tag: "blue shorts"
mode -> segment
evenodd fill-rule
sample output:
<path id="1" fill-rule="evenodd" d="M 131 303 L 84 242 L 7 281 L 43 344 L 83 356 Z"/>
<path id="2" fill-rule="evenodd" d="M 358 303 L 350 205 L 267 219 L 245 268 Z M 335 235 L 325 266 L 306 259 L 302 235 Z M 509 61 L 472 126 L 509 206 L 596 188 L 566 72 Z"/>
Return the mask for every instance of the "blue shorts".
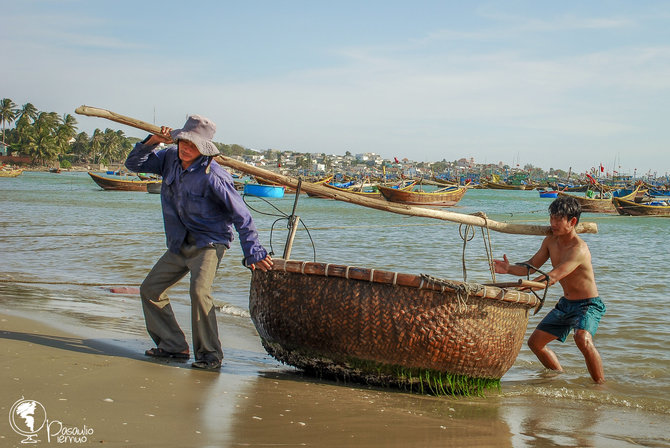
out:
<path id="1" fill-rule="evenodd" d="M 561 297 L 554 308 L 546 315 L 536 328 L 556 336 L 562 342 L 564 342 L 572 329 L 582 329 L 588 331 L 591 335 L 595 335 L 600 320 L 606 311 L 606 307 L 599 297 L 580 300 L 568 300 L 564 297 Z"/>

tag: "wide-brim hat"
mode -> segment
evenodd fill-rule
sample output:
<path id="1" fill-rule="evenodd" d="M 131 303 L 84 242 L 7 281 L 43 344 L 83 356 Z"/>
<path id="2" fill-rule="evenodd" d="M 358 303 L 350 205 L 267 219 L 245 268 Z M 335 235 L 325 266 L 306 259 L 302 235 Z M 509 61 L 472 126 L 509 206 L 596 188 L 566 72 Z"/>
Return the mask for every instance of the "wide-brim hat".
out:
<path id="1" fill-rule="evenodd" d="M 207 156 L 214 156 L 221 153 L 212 141 L 214 135 L 216 131 L 216 126 L 210 119 L 197 115 L 190 115 L 183 128 L 171 131 L 171 136 L 174 141 L 185 140 L 192 142 L 198 149 L 201 154 Z"/>

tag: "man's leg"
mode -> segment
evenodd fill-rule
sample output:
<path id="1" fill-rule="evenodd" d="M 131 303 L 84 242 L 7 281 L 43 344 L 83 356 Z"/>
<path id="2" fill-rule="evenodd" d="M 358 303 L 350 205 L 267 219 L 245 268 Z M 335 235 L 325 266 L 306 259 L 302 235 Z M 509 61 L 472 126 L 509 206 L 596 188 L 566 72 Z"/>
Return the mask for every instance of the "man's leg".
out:
<path id="1" fill-rule="evenodd" d="M 575 333 L 575 343 L 584 356 L 588 370 L 592 378 L 596 383 L 601 384 L 605 382 L 602 361 L 600 356 L 593 342 L 592 335 L 587 330 L 577 329 Z"/>
<path id="2" fill-rule="evenodd" d="M 218 327 L 213 299 L 211 295 L 211 288 L 220 262 L 225 252 L 225 246 L 218 245 L 213 248 L 198 249 L 187 261 L 191 274 L 190 288 L 192 321 L 193 349 L 196 361 L 205 359 L 206 354 L 208 357 L 215 356 L 220 362 L 223 358 L 223 352 L 219 338 Z"/>
<path id="3" fill-rule="evenodd" d="M 562 371 L 562 368 L 555 353 L 547 347 L 547 344 L 552 341 L 557 339 L 557 337 L 543 330 L 535 329 L 528 341 L 528 346 L 546 368 L 557 371 Z"/>
<path id="4" fill-rule="evenodd" d="M 183 333 L 176 320 L 168 297 L 164 292 L 183 277 L 189 271 L 180 255 L 167 251 L 158 261 L 147 276 L 140 288 L 140 292 L 147 330 L 157 347 L 172 353 L 188 352 L 188 344 Z"/>

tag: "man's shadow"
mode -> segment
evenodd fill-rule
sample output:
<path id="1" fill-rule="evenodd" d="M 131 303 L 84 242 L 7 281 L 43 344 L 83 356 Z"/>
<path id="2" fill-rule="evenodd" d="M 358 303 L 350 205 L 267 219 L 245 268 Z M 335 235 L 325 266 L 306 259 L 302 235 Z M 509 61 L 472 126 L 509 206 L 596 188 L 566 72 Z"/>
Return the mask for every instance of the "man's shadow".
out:
<path id="1" fill-rule="evenodd" d="M 4 330 L 0 330 L 0 340 L 14 340 L 47 347 L 90 355 L 102 355 L 129 359 L 156 364 L 168 364 L 173 367 L 184 368 L 191 370 L 191 364 L 194 360 L 192 354 L 189 359 L 159 358 L 146 356 L 142 349 L 120 345 L 118 340 L 114 341 L 102 339 L 87 339 L 76 337 L 41 334 Z M 224 347 L 225 357 L 222 369 L 208 372 L 218 372 L 244 376 L 257 375 L 268 370 L 272 371 L 283 370 L 277 361 L 269 359 L 268 355 L 242 349 L 235 349 L 228 347 Z"/>
<path id="2" fill-rule="evenodd" d="M 125 348 L 102 339 L 86 339 L 75 337 L 59 336 L 3 330 L 0 330 L 0 339 L 13 340 L 64 350 L 72 351 L 78 353 L 100 355 L 120 357 L 146 361 L 147 357 L 130 348 Z"/>

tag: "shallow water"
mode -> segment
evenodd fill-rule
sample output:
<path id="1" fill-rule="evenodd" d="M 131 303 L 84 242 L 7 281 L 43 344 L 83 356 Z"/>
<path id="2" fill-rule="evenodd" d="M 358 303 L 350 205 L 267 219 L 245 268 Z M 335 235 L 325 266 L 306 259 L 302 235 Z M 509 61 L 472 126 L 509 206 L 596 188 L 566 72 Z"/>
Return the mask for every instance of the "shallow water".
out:
<path id="1" fill-rule="evenodd" d="M 109 293 L 110 285 L 138 286 L 165 247 L 159 195 L 131 192 L 108 192 L 100 190 L 85 173 L 25 173 L 14 179 L 0 179 L 0 240 L 1 246 L 0 303 L 3 309 L 29 313 L 54 313 L 101 333 L 124 335 L 141 347 L 148 342 L 137 296 Z M 670 219 L 584 214 L 581 220 L 598 222 L 599 234 L 583 236 L 592 251 L 599 291 L 608 309 L 594 340 L 604 361 L 607 384 L 598 387 L 591 382 L 582 357 L 570 336 L 565 344 L 551 343 L 566 371 L 558 376 L 545 371 L 527 347 L 523 347 L 514 366 L 503 378 L 503 399 L 549 398 L 587 406 L 612 405 L 648 411 L 662 415 L 670 414 L 670 319 L 666 310 L 670 259 L 666 242 Z M 302 196 L 296 209 L 312 240 L 302 228 L 296 236 L 292 259 L 315 260 L 462 280 L 463 243 L 456 223 L 396 215 L 343 203 Z M 226 255 L 213 292 L 220 306 L 219 321 L 239 328 L 235 335 L 222 335 L 224 348 L 235 338 L 234 347 L 258 346 L 248 311 L 249 272 L 241 264 L 242 253 L 236 241 Z M 540 199 L 536 191 L 469 190 L 455 211 L 470 213 L 483 210 L 490 218 L 500 221 L 546 224 L 549 199 Z M 276 221 L 278 212 L 256 197 L 249 200 L 264 245 L 281 256 L 286 236 L 286 221 Z M 512 262 L 527 260 L 538 248 L 542 237 L 490 233 L 494 256 L 499 259 L 505 252 Z M 490 278 L 482 235 L 478 229 L 475 238 L 466 245 L 467 281 L 489 282 Z M 188 282 L 181 282 L 170 291 L 178 316 L 188 322 Z M 528 335 L 561 294 L 560 287 L 550 289 L 544 310 L 529 319 Z M 252 367 L 278 368 L 277 363 L 254 351 L 242 355 Z M 291 212 L 293 196 L 271 202 L 286 214 Z"/>

